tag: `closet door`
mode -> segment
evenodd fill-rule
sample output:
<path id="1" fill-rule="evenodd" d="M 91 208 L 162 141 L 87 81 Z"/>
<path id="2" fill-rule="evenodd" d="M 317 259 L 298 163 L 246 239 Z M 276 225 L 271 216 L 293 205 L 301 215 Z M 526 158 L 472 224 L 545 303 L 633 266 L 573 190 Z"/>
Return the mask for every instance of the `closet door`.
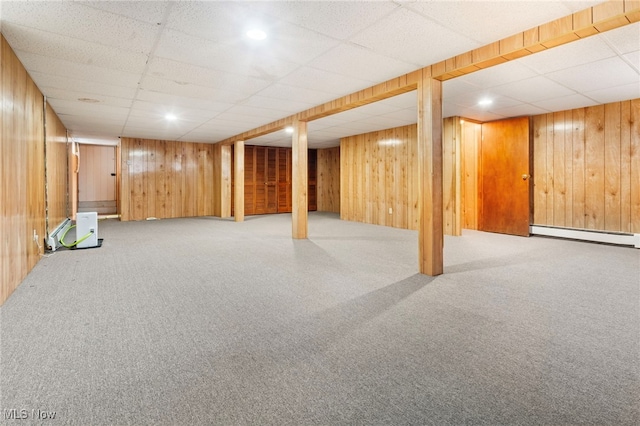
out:
<path id="1" fill-rule="evenodd" d="M 255 175 L 256 169 L 255 146 L 245 146 L 245 174 L 244 197 L 245 210 L 244 211 L 244 215 L 252 215 L 256 214 L 255 210 L 256 190 L 256 184 Z"/>
<path id="2" fill-rule="evenodd" d="M 317 211 L 317 150 L 313 149 L 308 151 L 308 211 Z"/>
<path id="3" fill-rule="evenodd" d="M 265 188 L 265 213 L 278 213 L 277 178 L 277 166 L 278 148 L 265 148 L 265 182 L 264 180 Z"/>
<path id="4" fill-rule="evenodd" d="M 277 181 L 278 183 L 278 212 L 280 213 L 292 211 L 291 198 L 291 154 L 292 153 L 291 149 L 281 148 L 278 153 L 278 177 Z"/>

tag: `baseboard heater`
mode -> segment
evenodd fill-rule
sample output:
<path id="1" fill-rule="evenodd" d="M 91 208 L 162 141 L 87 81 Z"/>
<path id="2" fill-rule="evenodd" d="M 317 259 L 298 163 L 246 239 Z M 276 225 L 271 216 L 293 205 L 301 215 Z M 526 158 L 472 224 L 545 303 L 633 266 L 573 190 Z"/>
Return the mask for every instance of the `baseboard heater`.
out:
<path id="1" fill-rule="evenodd" d="M 636 248 L 640 248 L 640 234 L 631 234 L 610 232 L 586 230 L 567 228 L 563 228 L 535 225 L 530 225 L 530 233 L 534 235 L 539 235 L 579 240 L 620 245 L 631 246 Z"/>
<path id="2" fill-rule="evenodd" d="M 51 251 L 55 251 L 59 246 L 59 241 L 62 237 L 68 228 L 72 227 L 72 220 L 67 218 L 59 224 L 54 230 L 54 231 L 50 233 L 47 239 L 47 243 L 48 247 Z"/>

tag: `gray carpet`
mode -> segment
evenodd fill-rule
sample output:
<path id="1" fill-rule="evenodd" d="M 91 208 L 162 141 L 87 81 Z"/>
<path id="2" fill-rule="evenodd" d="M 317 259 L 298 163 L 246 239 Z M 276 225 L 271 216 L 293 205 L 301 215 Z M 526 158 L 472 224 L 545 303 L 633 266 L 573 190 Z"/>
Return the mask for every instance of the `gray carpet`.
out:
<path id="1" fill-rule="evenodd" d="M 467 231 L 461 237 L 445 239 L 445 274 L 435 279 L 417 274 L 417 232 L 342 221 L 332 214 L 310 214 L 309 240 L 292 241 L 290 215 L 248 217 L 244 224 L 210 217 L 122 223 L 112 220 L 100 222 L 101 249 L 60 251 L 42 260 L 0 310 L 0 406 L 5 424 L 36 424 L 37 410 L 56 412 L 55 424 L 92 425 L 240 425 L 251 424 L 304 425 L 377 424 L 402 425 L 636 425 L 640 423 L 640 250 L 538 237 L 526 238 Z M 12 411 L 27 413 L 28 420 L 10 420 Z"/>

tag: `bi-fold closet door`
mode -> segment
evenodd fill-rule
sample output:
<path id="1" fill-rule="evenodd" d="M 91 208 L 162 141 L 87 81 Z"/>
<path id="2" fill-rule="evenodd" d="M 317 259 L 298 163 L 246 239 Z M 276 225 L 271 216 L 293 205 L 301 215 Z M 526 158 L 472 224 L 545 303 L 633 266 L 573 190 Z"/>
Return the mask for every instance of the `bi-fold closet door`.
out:
<path id="1" fill-rule="evenodd" d="M 257 146 L 245 146 L 245 215 L 280 213 L 292 212 L 292 149 L 284 148 Z M 308 193 L 309 205 L 309 210 L 316 210 L 316 150 L 309 150 L 309 189 Z"/>

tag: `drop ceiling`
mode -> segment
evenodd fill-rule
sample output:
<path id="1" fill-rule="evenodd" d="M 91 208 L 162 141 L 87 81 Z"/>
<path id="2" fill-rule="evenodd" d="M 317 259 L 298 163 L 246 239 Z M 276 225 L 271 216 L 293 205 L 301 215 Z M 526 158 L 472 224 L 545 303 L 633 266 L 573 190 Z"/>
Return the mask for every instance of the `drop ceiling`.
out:
<path id="1" fill-rule="evenodd" d="M 213 143 L 270 122 L 470 50 L 596 4 L 602 1 L 499 1 L 251 2 L 92 1 L 28 2 L 2 0 L 0 4 L 0 30 L 75 140 L 113 142 L 120 136 Z M 640 97 L 640 24 L 637 23 L 444 82 L 443 116 L 461 116 L 482 121 L 562 110 Z M 338 145 L 339 137 L 416 123 L 416 93 L 409 93 L 309 123 L 309 146 L 318 148 Z M 282 131 L 247 141 L 254 144 L 290 146 L 290 137 Z M 269 34 L 264 41 L 247 40 L 244 33 L 257 25 Z M 478 106 L 479 99 L 492 99 L 492 105 Z M 170 112 L 178 118 L 170 123 L 164 117 Z"/>

